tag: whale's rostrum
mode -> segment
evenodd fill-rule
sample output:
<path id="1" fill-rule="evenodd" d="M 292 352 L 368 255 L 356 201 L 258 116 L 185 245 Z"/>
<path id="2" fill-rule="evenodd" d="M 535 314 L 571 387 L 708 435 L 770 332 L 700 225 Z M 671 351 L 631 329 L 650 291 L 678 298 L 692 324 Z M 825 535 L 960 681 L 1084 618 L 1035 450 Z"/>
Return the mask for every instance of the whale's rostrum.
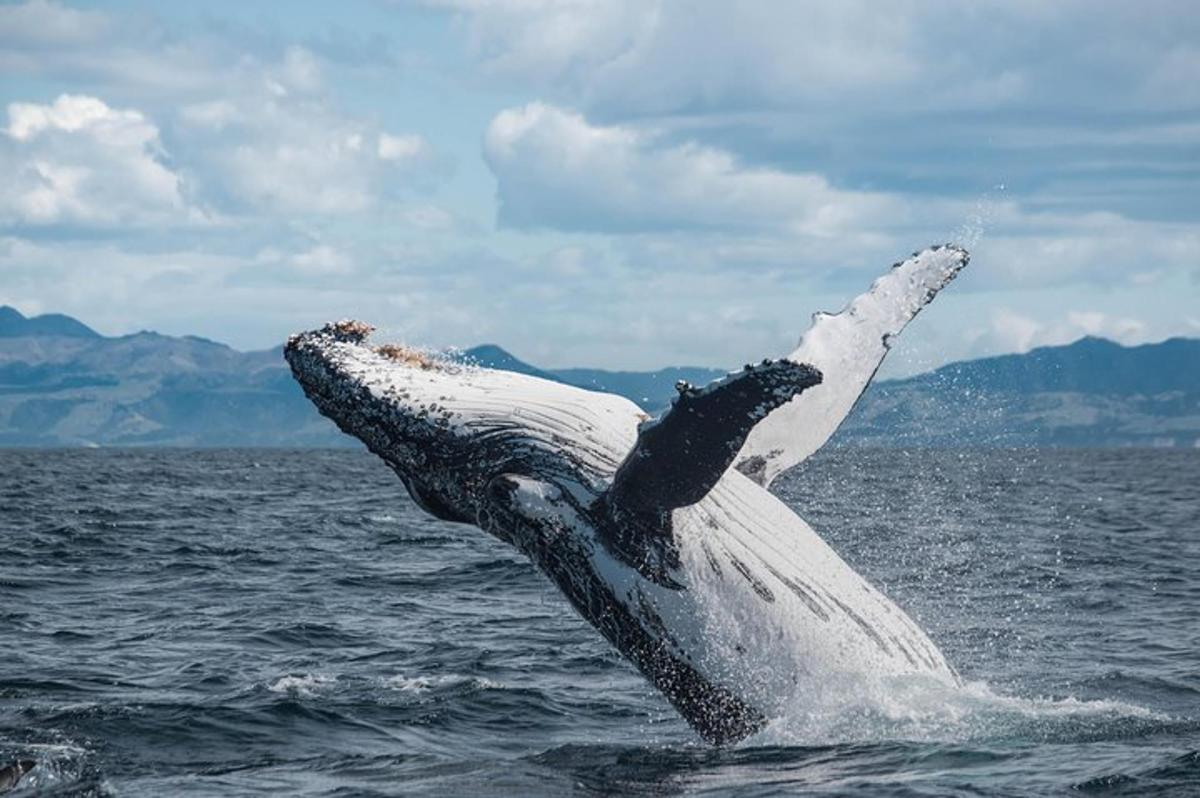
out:
<path id="1" fill-rule="evenodd" d="M 873 376 L 895 336 L 967 262 L 967 252 L 947 244 L 925 250 L 896 265 L 839 314 L 818 314 L 796 350 L 785 358 L 754 364 L 700 389 L 684 384 L 670 409 L 654 420 L 625 398 L 510 372 L 475 367 L 395 345 L 372 346 L 369 325 L 346 320 L 290 337 L 284 353 L 307 396 L 344 431 L 360 439 L 395 471 L 418 506 L 440 519 L 474 525 L 523 551 L 560 589 L 574 608 L 647 677 L 707 741 L 733 743 L 759 730 L 797 695 L 820 693 L 829 683 L 915 674 L 953 685 L 959 679 L 936 646 L 905 613 L 850 568 L 808 525 L 766 488 L 776 475 L 815 452 L 833 434 Z"/>

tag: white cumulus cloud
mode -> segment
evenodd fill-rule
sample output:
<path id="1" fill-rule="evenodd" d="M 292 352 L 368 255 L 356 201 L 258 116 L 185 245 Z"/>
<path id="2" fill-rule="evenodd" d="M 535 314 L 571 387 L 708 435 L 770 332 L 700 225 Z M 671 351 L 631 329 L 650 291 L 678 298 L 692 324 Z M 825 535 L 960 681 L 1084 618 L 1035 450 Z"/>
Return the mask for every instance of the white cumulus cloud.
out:
<path id="1" fill-rule="evenodd" d="M 7 107 L 8 123 L 0 149 L 0 160 L 10 178 L 0 190 L 0 218 L 6 226 L 67 224 L 89 227 L 139 226 L 202 221 L 204 215 L 186 201 L 180 176 L 168 165 L 157 126 L 137 109 L 114 109 L 96 97 L 63 95 L 50 104 L 12 103 Z"/>
<path id="2" fill-rule="evenodd" d="M 421 136 L 413 134 L 401 135 L 392 135 L 381 131 L 378 138 L 377 147 L 377 155 L 381 160 L 399 162 L 416 160 L 428 156 L 431 151 L 429 143 Z"/>
<path id="3" fill-rule="evenodd" d="M 520 227 L 552 227 L 571 230 L 728 229 L 768 229 L 818 237 L 832 236 L 898 210 L 886 195 L 835 189 L 820 175 L 744 166 L 724 150 L 692 144 L 663 144 L 651 133 L 627 127 L 591 125 L 582 115 L 539 102 L 502 112 L 493 119 L 485 135 L 484 154 L 499 183 L 500 222 Z"/>
<path id="4" fill-rule="evenodd" d="M 376 210 L 387 196 L 404 191 L 413 172 L 429 167 L 435 159 L 433 146 L 417 133 L 386 133 L 375 122 L 342 113 L 325 90 L 320 60 L 303 47 L 289 47 L 278 61 L 268 64 L 240 64 L 225 77 L 226 86 L 211 86 L 213 97 L 183 106 L 178 113 L 177 138 L 181 146 L 180 159 L 197 178 L 197 190 L 232 215 L 347 216 Z"/>
<path id="5" fill-rule="evenodd" d="M 101 13 L 76 9 L 48 0 L 33 0 L 22 4 L 6 4 L 0 7 L 0 46 L 11 48 L 24 48 L 73 46 L 92 41 L 109 31 L 110 26 L 106 17 Z"/>
<path id="6" fill-rule="evenodd" d="M 1002 306 L 991 313 L 988 327 L 975 339 L 974 348 L 980 352 L 1026 352 L 1036 347 L 1068 344 L 1086 336 L 1106 338 L 1127 345 L 1143 343 L 1156 337 L 1162 337 L 1162 330 L 1155 331 L 1160 335 L 1153 335 L 1149 325 L 1140 319 L 1093 310 L 1071 310 L 1060 316 L 1040 319 Z"/>

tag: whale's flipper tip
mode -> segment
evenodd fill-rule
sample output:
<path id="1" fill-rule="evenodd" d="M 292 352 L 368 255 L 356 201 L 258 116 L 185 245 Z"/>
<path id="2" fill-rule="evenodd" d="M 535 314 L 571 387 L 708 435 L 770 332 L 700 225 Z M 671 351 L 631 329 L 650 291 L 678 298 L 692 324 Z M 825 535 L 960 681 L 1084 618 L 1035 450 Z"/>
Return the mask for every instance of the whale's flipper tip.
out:
<path id="1" fill-rule="evenodd" d="M 817 313 L 789 359 L 813 364 L 821 369 L 827 381 L 822 390 L 790 402 L 754 428 L 738 458 L 737 469 L 765 488 L 778 474 L 804 460 L 828 441 L 867 387 L 900 332 L 970 262 L 970 253 L 962 245 L 948 243 L 928 247 L 895 264 L 871 284 L 870 289 L 837 313 Z"/>

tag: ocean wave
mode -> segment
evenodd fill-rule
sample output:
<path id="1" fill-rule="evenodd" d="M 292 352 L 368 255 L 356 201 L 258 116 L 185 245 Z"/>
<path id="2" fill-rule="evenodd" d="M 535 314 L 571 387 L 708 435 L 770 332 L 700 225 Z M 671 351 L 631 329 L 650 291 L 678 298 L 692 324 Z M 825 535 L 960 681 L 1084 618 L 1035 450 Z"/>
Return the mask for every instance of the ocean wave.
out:
<path id="1" fill-rule="evenodd" d="M 505 689 L 504 684 L 485 678 L 467 676 L 455 674 L 442 674 L 411 676 L 399 674 L 384 679 L 383 683 L 387 688 L 410 693 L 422 693 L 441 688 L 465 687 L 484 690 Z"/>
<path id="2" fill-rule="evenodd" d="M 301 675 L 288 675 L 278 678 L 266 687 L 271 692 L 304 697 L 313 697 L 318 693 L 336 682 L 336 678 L 321 674 L 305 674 Z"/>
<path id="3" fill-rule="evenodd" d="M 1114 699 L 1081 699 L 1073 696 L 1053 697 L 1022 697 L 999 694 L 981 680 L 954 687 L 923 678 L 902 677 L 839 685 L 831 680 L 831 689 L 818 698 L 795 698 L 758 734 L 746 741 L 748 746 L 833 744 L 894 740 L 945 743 L 1016 740 L 1047 742 L 1113 739 L 1144 735 L 1196 722 L 1126 701 Z"/>
<path id="4" fill-rule="evenodd" d="M 897 681 L 865 685 L 818 679 L 812 694 L 783 700 L 766 730 L 735 749 L 705 747 L 674 710 L 517 555 L 475 530 L 424 520 L 376 458 L 356 452 L 139 452 L 97 454 L 38 452 L 24 467 L 42 487 L 0 509 L 0 524 L 17 532 L 0 541 L 0 635 L 8 634 L 0 681 L 0 761 L 37 760 L 15 795 L 410 794 L 442 796 L 501 792 L 524 795 L 794 793 L 935 796 L 957 793 L 1138 795 L 1157 790 L 1185 794 L 1199 782 L 1200 701 L 1194 609 L 1200 593 L 1200 537 L 1180 533 L 1195 515 L 1200 458 L 1157 463 L 1135 454 L 1041 453 L 1020 484 L 1011 484 L 1013 457 L 948 453 L 836 452 L 781 479 L 781 488 L 844 556 L 917 619 L 971 681 L 961 688 Z M 1155 531 L 1135 533 L 1083 506 L 1091 492 L 1062 490 L 1071 481 L 1122 496 Z M 956 478 L 946 498 L 920 492 L 922 462 Z M 77 491 L 99 472 L 111 477 L 103 499 Z M 91 512 L 107 503 L 121 512 L 98 516 L 121 527 L 90 530 Z M 1173 486 L 1182 499 L 1151 498 L 1156 485 Z M 202 564 L 216 569 L 170 570 L 169 565 Z"/>

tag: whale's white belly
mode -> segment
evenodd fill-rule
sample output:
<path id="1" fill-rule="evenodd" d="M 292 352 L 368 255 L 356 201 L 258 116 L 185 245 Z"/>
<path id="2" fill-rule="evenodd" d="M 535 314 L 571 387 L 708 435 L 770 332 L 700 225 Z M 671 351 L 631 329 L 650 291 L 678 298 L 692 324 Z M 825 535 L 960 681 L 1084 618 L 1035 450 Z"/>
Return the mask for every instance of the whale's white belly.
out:
<path id="1" fill-rule="evenodd" d="M 847 565 L 801 518 L 779 499 L 733 469 L 703 501 L 674 511 L 673 525 L 682 563 L 676 576 L 686 589 L 674 590 L 642 580 L 598 546 L 593 554 L 597 571 L 610 581 L 615 592 L 640 612 L 644 625 L 668 640 L 675 653 L 715 683 L 726 686 L 769 715 L 798 695 L 827 690 L 833 681 L 869 680 L 909 674 L 923 674 L 952 685 L 959 679 L 937 647 L 906 613 Z"/>

